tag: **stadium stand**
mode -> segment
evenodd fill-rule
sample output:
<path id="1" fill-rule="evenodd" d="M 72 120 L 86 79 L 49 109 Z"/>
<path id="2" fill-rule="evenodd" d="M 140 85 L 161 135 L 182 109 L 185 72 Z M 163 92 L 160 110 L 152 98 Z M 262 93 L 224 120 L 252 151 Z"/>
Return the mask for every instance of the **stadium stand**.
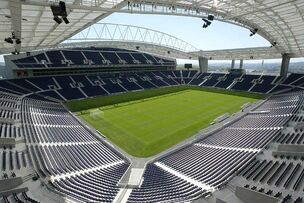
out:
<path id="1" fill-rule="evenodd" d="M 212 73 L 210 76 L 210 78 L 204 82 L 199 85 L 201 86 L 205 86 L 210 87 L 214 86 L 218 83 L 220 78 L 223 77 L 224 77 L 225 74 L 219 73 Z"/>
<path id="2" fill-rule="evenodd" d="M 260 78 L 260 76 L 258 75 L 243 75 L 240 79 L 240 80 L 235 83 L 232 87 L 231 89 L 245 91 L 249 91 L 253 85 L 253 80 Z"/>
<path id="3" fill-rule="evenodd" d="M 99 139 L 84 125 L 64 108 L 58 101 L 78 99 L 160 87 L 180 85 L 183 81 L 190 85 L 222 88 L 226 89 L 230 86 L 243 90 L 266 93 L 278 87 L 280 83 L 274 83 L 276 76 L 218 74 L 197 73 L 193 71 L 150 71 L 127 74 L 78 74 L 67 76 L 53 76 L 6 80 L 1 81 L 0 85 L 1 89 L 0 114 L 5 121 L 1 125 L 0 138 L 6 138 L 25 139 L 27 151 L 20 151 L 13 148 L 2 148 L 0 152 L 1 170 L 7 173 L 21 171 L 28 168 L 34 168 L 39 177 L 49 179 L 48 188 L 58 194 L 65 195 L 74 200 L 81 201 L 90 201 L 113 202 L 121 190 L 118 183 L 127 170 L 130 164 L 129 160 L 113 148 Z M 288 86 L 292 91 L 285 91 L 269 98 L 263 103 L 244 116 L 208 136 L 182 148 L 161 157 L 148 165 L 144 173 L 142 186 L 132 189 L 128 198 L 128 202 L 157 202 L 166 201 L 173 202 L 191 200 L 207 196 L 233 179 L 244 178 L 248 182 L 242 185 L 251 188 L 261 183 L 270 185 L 275 188 L 284 187 L 284 191 L 280 198 L 286 198 L 291 187 L 298 192 L 303 178 L 301 171 L 303 167 L 299 162 L 300 158 L 292 158 L 287 155 L 274 155 L 273 159 L 262 158 L 259 152 L 271 143 L 301 145 L 304 141 L 302 130 L 295 127 L 304 119 L 301 110 L 304 97 L 302 92 L 290 84 L 289 77 L 295 77 L 299 79 L 303 76 L 291 74 L 288 78 L 283 81 L 281 86 Z M 4 197 L 10 199 L 26 199 L 22 192 L 21 194 Z M 19 121 L 23 127 L 19 127 L 9 121 Z M 285 125 L 288 123 L 296 128 L 292 131 Z M 259 190 L 269 194 L 266 187 Z M 300 196 L 294 195 L 290 198 L 300 198 Z M 241 81 L 234 80 L 241 77 Z M 238 176 L 234 177 L 237 172 Z"/>
<path id="4" fill-rule="evenodd" d="M 122 64 L 129 65 L 137 65 L 170 66 L 175 66 L 175 62 L 171 60 L 161 58 L 144 53 L 126 50 L 118 49 L 113 49 L 95 50 L 97 49 L 77 50 L 76 48 L 72 50 L 57 50 L 47 51 L 43 53 L 39 53 L 35 55 L 29 56 L 19 59 L 13 60 L 17 67 L 24 69 L 31 68 L 57 68 L 76 67 L 80 67 L 101 66 L 103 65 L 108 66 L 121 66 Z"/>
<path id="5" fill-rule="evenodd" d="M 154 165 L 149 165 L 146 170 L 144 175 L 145 179 L 144 183 L 141 185 L 140 189 L 134 189 L 129 197 L 128 202 L 158 202 L 173 201 L 177 202 L 182 201 L 186 199 L 190 200 L 201 196 L 202 192 L 200 188 L 185 181 L 158 167 Z"/>
<path id="6" fill-rule="evenodd" d="M 245 0 L 145 1 L 87 0 L 83 1 L 45 0 L 0 0 L 0 77 L 0 203 L 60 203 L 64 202 L 145 203 L 304 203 L 304 76 L 301 65 L 304 55 L 304 0 Z M 227 44 L 229 49 L 206 50 L 210 44 L 221 45 L 221 41 L 215 41 L 215 37 L 231 37 L 225 28 L 210 38 L 199 38 L 208 42 L 202 50 L 173 35 L 175 30 L 171 28 L 171 34 L 139 26 L 116 24 L 108 20 L 115 13 L 146 15 L 156 14 L 199 18 L 207 32 L 218 20 L 245 30 L 254 42 L 256 36 L 264 38 L 261 42 L 262 46 L 251 46 L 253 42 L 240 43 L 243 39 L 237 39 L 237 46 L 251 43 L 250 47 L 232 48 L 233 40 Z M 217 61 L 231 60 L 230 70 L 223 66 L 218 68 Z M 263 61 L 251 70 L 246 60 Z M 281 65 L 273 66 L 263 60 L 281 60 Z M 187 61 L 182 69 L 179 64 L 182 60 Z M 190 64 L 190 60 L 196 60 L 199 66 Z M 178 26 L 185 27 L 179 18 Z M 210 71 L 210 64 L 217 69 Z M 6 64 L 1 63 L 3 55 Z M 274 75 L 279 68 L 279 76 Z"/>
<path id="7" fill-rule="evenodd" d="M 166 177 L 163 170 L 175 175 L 175 178 L 180 177 L 180 173 L 191 178 L 193 184 L 198 186 L 197 181 L 201 182 L 205 184 L 201 189 L 209 187 L 209 191 L 226 184 L 231 178 L 235 172 L 240 170 L 244 165 L 248 165 L 240 173 L 248 179 L 252 179 L 257 182 L 259 176 L 268 184 L 273 184 L 277 187 L 281 185 L 287 186 L 293 178 L 297 180 L 293 189 L 296 189 L 303 177 L 303 174 L 298 174 L 298 178 L 293 176 L 299 170 L 301 164 L 297 163 L 293 164 L 291 163 L 268 161 L 257 161 L 255 157 L 258 153 L 278 135 L 280 131 L 287 122 L 299 109 L 303 102 L 303 92 L 297 92 L 286 95 L 273 97 L 254 110 L 256 112 L 268 110 L 270 114 L 253 113 L 246 116 L 238 121 L 207 137 L 182 149 L 173 152 L 151 164 L 143 177 L 150 179 L 139 189 L 132 190 L 130 197 L 131 202 L 150 201 L 158 201 L 158 194 L 162 194 L 162 191 L 156 190 L 148 193 L 148 189 L 160 183 L 157 178 L 151 179 L 150 174 L 152 169 L 157 171 L 157 176 Z M 178 201 L 174 195 L 180 195 L 178 191 L 179 186 L 175 186 L 177 193 L 172 193 L 170 201 Z M 277 171 L 270 177 L 266 169 L 274 170 L 275 166 Z M 276 108 L 287 108 L 288 112 L 277 112 Z M 269 179 L 261 177 L 264 169 Z M 161 201 L 168 200 L 168 196 L 162 196 Z M 189 191 L 194 190 L 193 186 L 186 186 Z M 280 119 L 280 115 L 288 115 L 286 118 Z M 200 194 L 207 194 L 208 190 L 203 190 Z M 188 197 L 191 200 L 191 195 L 196 193 L 192 191 Z M 262 127 L 260 121 L 264 124 Z"/>
<path id="8" fill-rule="evenodd" d="M 237 74 L 226 74 L 215 86 L 215 87 L 222 88 L 226 89 L 227 88 L 233 83 L 234 79 L 241 77 L 241 75 Z"/>
<path id="9" fill-rule="evenodd" d="M 113 202 L 113 201 L 119 190 L 117 184 L 119 180 L 129 165 L 123 164 L 122 165 L 114 166 L 108 168 L 96 170 L 93 172 L 86 173 L 82 175 L 77 176 L 55 181 L 52 184 L 57 190 L 64 194 L 74 197 L 78 200 L 86 202 Z"/>
<path id="10" fill-rule="evenodd" d="M 303 198 L 301 194 L 303 187 L 302 183 L 304 176 L 303 156 L 301 154 L 297 154 L 286 151 L 284 153 L 280 153 L 280 145 L 285 145 L 290 146 L 301 145 L 301 133 L 295 128 L 285 127 L 272 142 L 274 148 L 272 152 L 273 157 L 267 157 L 267 153 L 261 154 L 251 161 L 244 169 L 240 171 L 236 179 L 240 178 L 245 185 L 243 187 L 249 188 L 266 194 L 272 196 L 277 197 L 282 199 L 282 202 L 286 202 L 294 200 L 294 202 L 302 202 Z M 302 97 L 302 92 L 297 94 L 295 94 L 288 100 L 278 103 L 282 98 L 272 103 L 276 106 L 294 105 L 293 104 L 297 98 Z M 292 126 L 301 122 L 298 118 L 301 115 L 302 103 L 298 112 L 294 112 L 287 126 Z"/>
<path id="11" fill-rule="evenodd" d="M 213 88 L 270 95 L 267 99 L 249 112 L 205 136 L 200 137 L 192 142 L 167 153 L 147 164 L 139 187 L 129 189 L 126 202 L 184 202 L 206 197 L 230 183 L 245 188 L 287 201 L 289 199 L 301 201 L 302 182 L 304 178 L 302 157 L 282 152 L 271 147 L 301 146 L 304 142 L 304 134 L 300 123 L 304 120 L 302 112 L 304 95 L 302 89 L 304 74 L 290 74 L 285 79 L 277 76 L 227 73 L 204 73 L 186 70 L 171 70 L 167 68 L 173 66 L 176 62 L 148 54 L 128 50 L 104 48 L 106 49 L 77 49 L 47 51 L 13 61 L 19 68 L 46 69 L 62 68 L 73 69 L 100 66 L 107 68 L 115 66 L 119 70 L 123 65 L 166 67 L 162 69 L 131 72 L 117 72 L 69 73 L 60 75 L 51 73 L 46 76 L 0 80 L 0 138 L 14 139 L 15 143 L 0 148 L 0 169 L 6 174 L 15 174 L 16 178 L 25 175 L 26 180 L 36 177 L 43 179 L 49 191 L 77 202 L 112 202 L 117 200 L 125 189 L 120 186 L 120 182 L 128 172 L 131 162 L 127 157 L 106 142 L 90 128 L 75 117 L 63 106 L 63 102 L 83 99 L 172 86 L 187 85 L 199 88 Z M 32 191 L 24 191 L 10 193 L 2 198 L 6 202 L 22 201 L 35 202 Z M 265 155 L 260 152 L 270 150 Z M 10 180 L 14 176 L 6 175 Z M 284 188 L 280 195 L 280 188 Z M 22 148 L 19 143 L 25 144 Z"/>
<path id="12" fill-rule="evenodd" d="M 273 84 L 273 80 L 274 81 L 276 77 L 274 76 L 266 76 L 264 75 L 258 79 L 255 84 L 251 89 L 250 91 L 255 92 L 259 92 L 263 93 L 268 92 L 274 88 L 275 86 L 275 84 Z"/>
<path id="13" fill-rule="evenodd" d="M 130 163 L 117 152 L 99 140 L 89 131 L 78 122 L 61 104 L 31 99 L 24 99 L 22 102 L 22 116 L 25 123 L 26 123 L 24 131 L 29 152 L 41 177 L 54 177 L 50 184 L 56 191 L 86 201 L 99 201 L 104 202 L 113 200 L 119 190 L 116 185 Z M 75 176 L 68 179 L 60 180 L 60 177 L 69 177 L 69 174 L 75 174 Z M 87 181 L 83 185 L 83 193 L 79 188 L 78 184 L 82 184 L 83 181 Z M 96 181 L 96 177 L 105 182 Z M 89 159 L 90 162 L 84 161 Z M 75 194 L 76 188 L 78 192 Z"/>
<path id="14" fill-rule="evenodd" d="M 206 87 L 214 87 L 224 89 L 229 89 L 241 91 L 247 91 L 257 93 L 269 93 L 285 91 L 297 87 L 289 84 L 287 85 L 284 83 L 288 83 L 290 77 L 295 78 L 294 74 L 292 74 L 281 84 L 273 83 L 276 77 L 274 76 L 256 75 L 244 75 L 240 77 L 234 74 L 196 73 L 193 71 L 169 71 L 149 71 L 133 74 L 108 75 L 100 74 L 81 74 L 69 76 L 59 76 L 37 77 L 21 79 L 4 80 L 0 81 L 0 88 L 13 94 L 23 95 L 35 93 L 59 100 L 68 100 L 81 99 L 89 97 L 104 96 L 104 95 L 121 93 L 129 91 L 136 91 L 146 89 L 156 88 L 168 86 L 174 86 L 183 84 Z M 191 77 L 182 77 L 185 76 L 193 76 Z"/>

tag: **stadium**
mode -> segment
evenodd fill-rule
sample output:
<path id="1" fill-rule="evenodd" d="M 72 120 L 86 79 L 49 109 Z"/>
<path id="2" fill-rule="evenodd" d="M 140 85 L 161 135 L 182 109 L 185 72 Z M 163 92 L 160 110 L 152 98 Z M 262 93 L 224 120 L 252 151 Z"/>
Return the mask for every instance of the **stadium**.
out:
<path id="1" fill-rule="evenodd" d="M 44 203 L 95 202 L 134 203 L 149 202 L 238 203 L 304 203 L 304 73 L 290 71 L 291 60 L 304 57 L 304 0 L 191 0 L 156 1 L 138 0 L 127 1 L 115 0 L 0 0 L 0 54 L 4 56 L 5 66 L 1 68 L 0 95 L 0 202 L 7 203 L 39 202 Z M 203 50 L 177 37 L 162 31 L 140 26 L 101 22 L 116 13 L 155 16 L 180 16 L 200 19 L 205 31 L 218 21 L 249 31 L 248 38 L 259 34 L 270 46 L 207 50 Z M 272 59 L 281 61 L 278 73 L 248 72 L 245 68 L 245 60 L 259 60 Z M 211 71 L 210 64 L 217 60 L 225 60 L 230 62 L 228 71 Z M 187 61 L 181 69 L 178 63 L 180 59 Z M 197 61 L 197 69 L 189 61 Z"/>

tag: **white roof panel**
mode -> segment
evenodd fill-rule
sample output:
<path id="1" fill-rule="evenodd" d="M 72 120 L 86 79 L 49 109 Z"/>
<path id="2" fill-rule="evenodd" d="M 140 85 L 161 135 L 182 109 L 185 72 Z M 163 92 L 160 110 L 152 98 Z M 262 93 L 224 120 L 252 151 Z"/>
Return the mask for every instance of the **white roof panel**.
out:
<path id="1" fill-rule="evenodd" d="M 4 39 L 12 36 L 13 30 L 16 34 L 16 38 L 21 38 L 22 41 L 20 51 L 26 51 L 36 49 L 40 49 L 44 46 L 53 47 L 65 40 L 76 34 L 90 25 L 93 24 L 106 16 L 107 11 L 96 11 L 88 9 L 92 6 L 103 8 L 102 7 L 112 8 L 114 6 L 119 6 L 120 1 L 110 1 L 72 0 L 65 0 L 67 7 L 68 19 L 71 23 L 67 24 L 63 23 L 57 24 L 53 19 L 53 15 L 50 6 L 53 1 L 45 0 L 26 0 L 22 1 L 16 0 L 0 0 L 0 22 L 1 26 L 0 31 L 0 54 L 12 52 L 18 47 L 5 42 Z M 74 8 L 69 8 L 69 6 L 74 6 Z"/>
<path id="2" fill-rule="evenodd" d="M 17 48 L 10 44 L 4 42 L 4 38 L 11 36 L 11 32 L 15 31 L 17 36 L 21 36 L 21 51 L 24 51 L 46 47 L 54 47 L 63 41 L 71 37 L 114 12 L 151 13 L 189 16 L 200 17 L 205 17 L 209 14 L 213 14 L 217 20 L 228 22 L 242 26 L 249 29 L 258 29 L 258 33 L 271 43 L 276 43 L 275 48 L 279 54 L 287 53 L 294 57 L 304 57 L 304 0 L 190 0 L 133 0 L 131 2 L 143 5 L 128 9 L 127 5 L 127 1 L 117 0 L 65 0 L 68 14 L 69 24 L 62 23 L 59 25 L 53 21 L 53 15 L 50 8 L 51 0 L 0 0 L 0 54 L 10 52 Z"/>

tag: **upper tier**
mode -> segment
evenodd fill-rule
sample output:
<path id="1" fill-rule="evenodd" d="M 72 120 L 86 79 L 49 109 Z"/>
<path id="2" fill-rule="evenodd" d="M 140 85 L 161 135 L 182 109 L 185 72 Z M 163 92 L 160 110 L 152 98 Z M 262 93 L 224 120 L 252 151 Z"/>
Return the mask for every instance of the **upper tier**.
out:
<path id="1" fill-rule="evenodd" d="M 26 55 L 20 58 L 14 59 L 12 61 L 18 68 L 27 69 L 52 68 L 82 67 L 103 66 L 132 66 L 136 65 L 145 66 L 175 66 L 175 61 L 173 60 L 163 58 L 145 53 L 122 49 L 104 48 L 97 49 L 89 48 L 87 49 L 82 48 L 78 49 L 73 49 L 51 50 L 46 51 L 42 52 L 32 53 Z"/>

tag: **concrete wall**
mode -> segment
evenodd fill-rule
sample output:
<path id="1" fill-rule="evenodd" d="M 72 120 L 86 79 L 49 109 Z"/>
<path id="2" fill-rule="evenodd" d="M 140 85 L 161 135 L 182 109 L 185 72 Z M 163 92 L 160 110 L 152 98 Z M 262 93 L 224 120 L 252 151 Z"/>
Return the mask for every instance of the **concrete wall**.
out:
<path id="1" fill-rule="evenodd" d="M 279 201 L 279 199 L 271 196 L 265 195 L 267 194 L 262 193 L 249 189 L 237 186 L 236 189 L 235 193 L 237 197 L 241 199 L 244 203 L 278 203 Z"/>
<path id="2" fill-rule="evenodd" d="M 1 192 L 4 191 L 10 190 L 15 188 L 19 186 L 23 183 L 23 181 L 21 177 L 14 177 L 16 178 L 1 179 L 0 182 L 0 190 Z"/>

